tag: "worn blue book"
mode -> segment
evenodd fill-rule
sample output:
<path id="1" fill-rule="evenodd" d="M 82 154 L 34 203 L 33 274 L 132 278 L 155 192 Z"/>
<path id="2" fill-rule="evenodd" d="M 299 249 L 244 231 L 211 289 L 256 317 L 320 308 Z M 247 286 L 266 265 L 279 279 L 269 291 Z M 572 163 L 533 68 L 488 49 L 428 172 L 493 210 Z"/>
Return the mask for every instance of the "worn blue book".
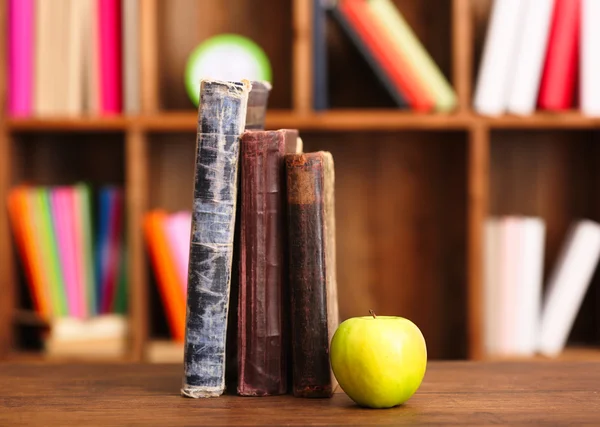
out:
<path id="1" fill-rule="evenodd" d="M 251 86 L 249 82 L 226 82 L 203 79 L 200 86 L 200 95 L 195 163 L 192 221 L 187 291 L 186 324 L 184 350 L 184 369 L 182 395 L 194 398 L 221 396 L 225 388 L 226 333 L 232 271 L 232 261 L 235 219 L 236 215 L 238 166 L 240 137 L 245 127 L 248 97 Z"/>
<path id="2" fill-rule="evenodd" d="M 110 243 L 110 236 L 109 232 L 110 226 L 111 198 L 111 191 L 110 187 L 104 187 L 99 190 L 98 200 L 97 221 L 95 256 L 95 276 L 96 288 L 95 290 L 96 312 L 101 313 L 101 302 L 103 298 L 102 291 L 103 293 L 102 285 L 105 279 L 104 275 L 106 274 L 109 259 Z"/>

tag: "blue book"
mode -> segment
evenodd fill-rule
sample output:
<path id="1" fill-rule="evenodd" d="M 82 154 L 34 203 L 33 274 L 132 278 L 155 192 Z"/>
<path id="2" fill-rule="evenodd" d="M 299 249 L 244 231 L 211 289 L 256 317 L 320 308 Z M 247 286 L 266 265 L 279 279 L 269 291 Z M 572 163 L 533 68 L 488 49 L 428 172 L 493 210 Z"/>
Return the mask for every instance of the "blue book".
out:
<path id="1" fill-rule="evenodd" d="M 114 189 L 107 187 L 100 188 L 98 199 L 98 211 L 97 222 L 98 226 L 96 235 L 95 262 L 96 266 L 95 270 L 96 286 L 96 309 L 99 314 L 101 311 L 101 304 L 103 291 L 102 287 L 105 282 L 105 277 L 109 260 L 110 250 L 110 217 L 112 201 Z"/>

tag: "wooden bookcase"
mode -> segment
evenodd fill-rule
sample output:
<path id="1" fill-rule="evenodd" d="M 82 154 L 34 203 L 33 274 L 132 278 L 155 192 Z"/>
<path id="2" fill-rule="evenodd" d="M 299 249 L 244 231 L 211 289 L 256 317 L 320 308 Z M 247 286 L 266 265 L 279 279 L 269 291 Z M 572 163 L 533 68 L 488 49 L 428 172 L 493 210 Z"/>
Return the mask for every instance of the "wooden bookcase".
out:
<path id="1" fill-rule="evenodd" d="M 190 208 L 196 116 L 185 94 L 182 75 L 187 53 L 207 36 L 231 31 L 252 37 L 268 52 L 274 71 L 274 83 L 267 120 L 268 128 L 300 128 L 307 150 L 330 150 L 336 162 L 336 195 L 339 295 L 341 318 L 366 314 L 369 310 L 408 317 L 420 326 L 427 340 L 431 358 L 484 358 L 482 339 L 482 277 L 483 223 L 488 214 L 526 214 L 543 216 L 548 230 L 546 269 L 553 264 L 569 221 L 583 215 L 600 221 L 599 160 L 595 132 L 600 122 L 573 112 L 558 115 L 541 113 L 528 117 L 482 118 L 471 111 L 471 95 L 489 10 L 489 0 L 394 0 L 456 89 L 460 107 L 452 114 L 421 114 L 393 109 L 392 102 L 364 60 L 333 21 L 328 24 L 331 111 L 312 112 L 311 0 L 142 0 L 142 63 L 143 113 L 137 116 L 11 119 L 5 114 L 4 101 L 0 105 L 0 284 L 0 357 L 19 356 L 19 327 L 44 323 L 25 308 L 26 292 L 11 237 L 4 201 L 10 188 L 23 180 L 40 184 L 61 184 L 77 179 L 124 184 L 126 195 L 131 334 L 129 360 L 145 360 L 149 344 L 166 337 L 165 318 L 148 263 L 141 228 L 144 212 L 159 207 L 171 210 Z M 595 279 L 573 332 L 576 342 L 591 345 L 600 341 L 600 279 Z M 6 3 L 0 0 L 0 37 L 4 37 L 6 26 Z M 0 96 L 6 100 L 5 68 L 0 69 Z M 600 356 L 600 351 L 587 349 L 583 358 Z M 5 39 L 0 40 L 0 58 L 6 58 Z"/>

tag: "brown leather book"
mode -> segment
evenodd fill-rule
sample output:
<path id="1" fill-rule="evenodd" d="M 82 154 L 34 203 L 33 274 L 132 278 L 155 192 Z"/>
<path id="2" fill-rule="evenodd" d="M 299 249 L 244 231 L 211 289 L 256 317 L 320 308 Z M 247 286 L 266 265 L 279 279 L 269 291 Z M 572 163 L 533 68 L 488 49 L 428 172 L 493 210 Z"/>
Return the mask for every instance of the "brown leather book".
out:
<path id="1" fill-rule="evenodd" d="M 288 387 L 288 365 L 286 308 L 287 284 L 284 249 L 286 245 L 285 212 L 285 193 L 284 154 L 297 151 L 298 130 L 279 130 L 275 131 L 247 131 L 241 137 L 241 165 L 240 256 L 238 321 L 238 394 L 246 396 L 260 396 L 286 394 Z"/>
<path id="2" fill-rule="evenodd" d="M 334 179 L 334 167 L 332 155 L 327 152 L 312 153 L 289 155 L 285 156 L 287 183 L 287 212 L 290 292 L 291 296 L 291 312 L 293 379 L 293 394 L 299 397 L 330 397 L 338 386 L 331 370 L 329 355 L 329 345 L 339 321 L 337 298 L 335 240 Z"/>
<path id="3" fill-rule="evenodd" d="M 230 304 L 228 316 L 228 322 L 226 344 L 226 371 L 225 375 L 226 389 L 230 392 L 236 390 L 238 381 L 237 332 L 237 319 L 239 292 L 240 237 L 240 226 L 241 192 L 238 191 L 238 196 L 234 235 L 233 261 L 232 268 L 232 277 L 230 289 Z M 251 84 L 251 89 L 248 96 L 245 130 L 264 130 L 266 114 L 271 87 L 270 83 L 261 81 L 253 81 Z M 238 183 L 242 179 L 238 177 Z"/>

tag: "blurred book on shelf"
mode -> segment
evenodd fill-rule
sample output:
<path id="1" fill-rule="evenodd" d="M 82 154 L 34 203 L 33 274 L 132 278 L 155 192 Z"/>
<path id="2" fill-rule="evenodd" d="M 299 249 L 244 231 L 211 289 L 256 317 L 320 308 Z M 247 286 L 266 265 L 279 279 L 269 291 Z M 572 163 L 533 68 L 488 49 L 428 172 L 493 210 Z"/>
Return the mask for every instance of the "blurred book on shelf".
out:
<path id="1" fill-rule="evenodd" d="M 165 312 L 171 336 L 174 341 L 182 343 L 184 339 L 185 330 L 186 300 L 191 222 L 191 211 L 182 211 L 171 214 L 161 210 L 154 210 L 146 214 L 144 221 L 144 234 L 159 292 Z"/>
<path id="2" fill-rule="evenodd" d="M 392 0 L 313 0 L 313 65 L 314 69 L 313 98 L 315 110 L 323 110 L 328 108 L 326 17 L 325 10 L 331 10 L 331 14 L 363 56 L 399 107 L 423 111 L 449 112 L 453 110 L 457 103 L 456 95 L 452 87 Z"/>
<path id="3" fill-rule="evenodd" d="M 521 115 L 531 115 L 537 109 L 558 112 L 579 108 L 585 116 L 600 117 L 600 85 L 597 78 L 600 67 L 600 55 L 596 49 L 600 36 L 596 23 L 600 12 L 600 7 L 596 0 L 494 0 L 492 7 L 474 95 L 474 110 L 482 115 L 496 116 L 506 113 Z"/>
<path id="4" fill-rule="evenodd" d="M 143 3 L 133 0 L 8 0 L 8 113 L 14 117 L 79 115 L 86 114 L 115 115 L 124 112 L 131 114 L 140 111 L 139 14 Z"/>
<path id="5" fill-rule="evenodd" d="M 554 267 L 547 279 L 546 291 L 543 296 L 544 253 L 546 229 L 544 221 L 540 218 L 515 216 L 489 218 L 485 223 L 484 284 L 484 339 L 486 352 L 489 357 L 530 357 L 537 353 L 554 358 L 563 351 L 600 256 L 600 224 L 587 220 L 582 220 L 573 224 Z"/>
<path id="6" fill-rule="evenodd" d="M 123 201 L 122 192 L 118 187 L 107 186 L 99 189 L 98 210 L 94 209 L 91 186 L 83 183 L 71 186 L 41 187 L 23 185 L 13 188 L 9 195 L 8 206 L 13 234 L 34 310 L 40 318 L 48 321 L 51 330 L 44 340 L 48 354 L 70 355 L 69 347 L 72 342 L 75 356 L 83 351 L 76 347 L 83 342 L 89 344 L 88 352 L 95 353 L 90 343 L 98 341 L 124 341 L 127 327 L 125 317 L 127 302 L 123 231 Z"/>

